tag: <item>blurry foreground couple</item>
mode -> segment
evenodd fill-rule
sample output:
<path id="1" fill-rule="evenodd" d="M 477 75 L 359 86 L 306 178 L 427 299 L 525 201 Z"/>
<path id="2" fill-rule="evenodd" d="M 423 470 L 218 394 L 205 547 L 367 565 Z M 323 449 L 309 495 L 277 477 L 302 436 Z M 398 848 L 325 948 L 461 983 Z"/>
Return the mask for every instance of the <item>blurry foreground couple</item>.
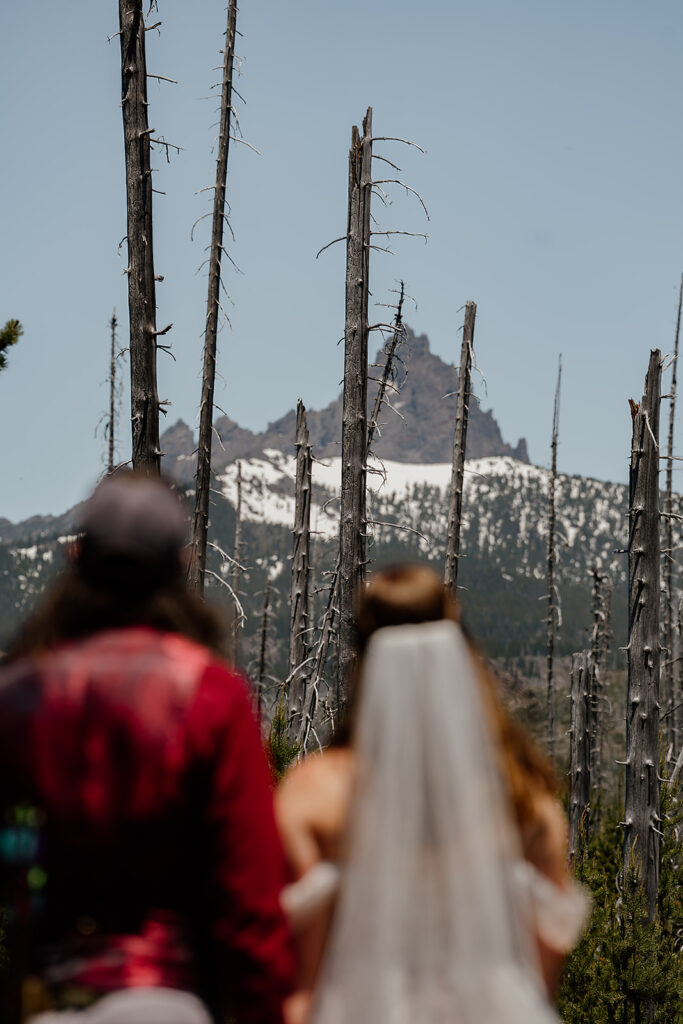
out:
<path id="1" fill-rule="evenodd" d="M 0 980 L 0 1019 L 6 1024 L 33 1018 L 43 1024 L 206 1024 L 232 1014 L 239 1023 L 300 1022 L 469 1022 L 541 1024 L 555 1019 L 545 994 L 579 926 L 585 904 L 567 882 L 564 828 L 547 765 L 501 708 L 490 673 L 457 623 L 457 612 L 437 576 L 428 569 L 409 567 L 377 573 L 359 602 L 359 656 L 350 691 L 349 721 L 333 748 L 293 767 L 277 794 L 278 838 L 267 764 L 244 680 L 224 661 L 222 620 L 185 584 L 186 516 L 171 489 L 160 480 L 120 472 L 104 481 L 83 509 L 81 539 L 74 544 L 68 567 L 18 634 L 0 671 L 0 904 L 4 909 L 8 965 Z"/>

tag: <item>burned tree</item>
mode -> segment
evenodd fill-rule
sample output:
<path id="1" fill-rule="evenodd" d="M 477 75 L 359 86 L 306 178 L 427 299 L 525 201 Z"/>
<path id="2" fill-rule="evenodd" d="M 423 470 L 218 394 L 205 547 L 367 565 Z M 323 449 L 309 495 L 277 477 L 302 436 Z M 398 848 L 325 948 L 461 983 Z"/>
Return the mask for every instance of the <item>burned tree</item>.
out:
<path id="1" fill-rule="evenodd" d="M 453 456 L 446 554 L 445 583 L 455 594 L 457 582 L 460 543 L 462 502 L 468 419 L 475 320 L 476 318 L 476 304 L 470 300 L 466 305 L 458 384 L 458 391 Z"/>
<path id="2" fill-rule="evenodd" d="M 592 603 L 593 621 L 589 661 L 591 701 L 590 712 L 591 733 L 590 740 L 591 800 L 594 822 L 599 820 L 601 804 L 600 799 L 603 787 L 602 768 L 602 759 L 604 704 L 604 685 L 608 651 L 611 596 L 611 583 L 608 576 L 600 573 L 598 567 L 592 569 L 593 579 Z"/>
<path id="3" fill-rule="evenodd" d="M 109 386 L 110 395 L 109 410 L 108 435 L 108 467 L 107 471 L 110 475 L 114 469 L 115 437 L 116 399 L 116 330 L 118 321 L 114 309 L 110 322 L 111 340 Z"/>
<path id="4" fill-rule="evenodd" d="M 289 679 L 289 728 L 296 730 L 303 716 L 307 675 L 307 662 L 309 646 L 308 630 L 310 558 L 310 525 L 312 470 L 312 451 L 309 441 L 305 407 L 299 398 L 297 409 L 296 436 L 296 470 L 294 536 L 290 621 Z"/>
<path id="5" fill-rule="evenodd" d="M 240 600 L 240 580 L 242 569 L 241 563 L 242 551 L 242 466 L 241 461 L 237 460 L 235 523 L 235 533 L 233 557 L 232 583 L 231 587 L 234 606 L 232 625 L 232 648 L 231 652 L 233 661 L 236 665 L 238 661 L 239 639 L 239 629 L 243 623 L 244 617 Z"/>
<path id="6" fill-rule="evenodd" d="M 365 565 L 366 517 L 367 409 L 369 258 L 370 249 L 372 176 L 372 108 L 368 108 L 363 124 L 363 135 L 354 125 L 349 156 L 345 326 L 345 349 L 342 422 L 342 468 L 340 522 L 340 596 L 339 673 L 342 686 L 346 681 L 353 656 L 353 604 L 356 591 L 363 578 Z"/>
<path id="7" fill-rule="evenodd" d="M 346 234 L 322 247 L 317 256 L 337 242 L 346 241 L 345 344 L 342 416 L 342 447 L 339 560 L 332 576 L 329 598 L 315 660 L 316 666 L 324 666 L 332 618 L 338 608 L 339 614 L 337 693 L 338 710 L 343 706 L 343 692 L 353 654 L 353 600 L 366 568 L 366 484 L 369 447 L 367 407 L 368 377 L 368 343 L 369 253 L 371 248 L 382 248 L 372 244 L 372 235 L 417 235 L 426 238 L 422 233 L 394 230 L 371 230 L 371 198 L 374 190 L 386 203 L 387 197 L 382 185 L 397 184 L 418 199 L 428 219 L 427 207 L 417 191 L 398 178 L 373 180 L 372 175 L 373 141 L 395 141 L 424 150 L 405 139 L 372 136 L 372 108 L 368 108 L 361 133 L 353 127 L 348 172 L 348 213 Z M 317 675 L 313 671 L 312 691 L 301 726 L 307 737 L 312 723 L 312 708 L 317 703 Z M 377 426 L 375 410 L 370 425 L 370 437 Z M 385 394 L 388 378 L 380 389 Z M 386 160 L 396 170 L 401 171 L 392 161 Z"/>
<path id="8" fill-rule="evenodd" d="M 331 575 L 327 602 L 323 615 L 320 633 L 312 660 L 312 665 L 302 706 L 302 712 L 296 740 L 300 749 L 305 750 L 309 739 L 317 706 L 319 685 L 322 679 L 331 643 L 335 634 L 335 622 L 339 613 L 340 562 L 339 555 Z M 398 351 L 405 336 L 402 312 L 405 295 L 404 284 L 401 280 L 399 296 L 392 327 L 392 335 L 385 348 L 386 359 L 382 374 L 379 380 L 377 393 L 368 425 L 366 452 L 370 451 L 376 432 L 379 428 L 379 416 L 394 378 Z M 342 701 L 339 674 L 337 680 L 337 711 L 341 710 Z"/>
<path id="9" fill-rule="evenodd" d="M 402 313 L 405 296 L 404 280 L 400 280 L 399 297 L 395 307 L 396 311 L 391 329 L 391 337 L 384 349 L 385 360 L 381 378 L 379 379 L 377 392 L 368 424 L 367 453 L 370 454 L 376 431 L 380 433 L 379 418 L 384 403 L 390 404 L 387 397 L 387 392 L 391 387 L 395 392 L 397 389 L 394 383 L 396 372 L 396 359 L 398 350 L 405 338 L 405 329 L 402 317 Z"/>
<path id="10" fill-rule="evenodd" d="M 587 833 L 591 790 L 590 746 L 591 734 L 591 668 L 589 655 L 586 651 L 572 655 L 570 696 L 571 700 L 570 739 L 570 793 L 569 816 L 569 853 L 570 865 L 574 862 L 582 834 Z"/>
<path id="11" fill-rule="evenodd" d="M 629 605 L 627 726 L 626 755 L 624 873 L 639 870 L 643 880 L 648 916 L 651 921 L 656 913 L 659 872 L 661 823 L 659 813 L 659 693 L 660 659 L 659 610 L 660 594 L 659 483 L 659 425 L 661 382 L 661 358 L 659 350 L 652 350 L 641 404 L 630 401 L 633 423 L 632 445 L 629 480 Z"/>
<path id="12" fill-rule="evenodd" d="M 223 72 L 216 172 L 213 203 L 212 230 L 209 259 L 207 308 L 206 315 L 195 501 L 188 582 L 199 590 L 203 590 L 206 561 L 211 475 L 211 457 L 218 322 L 220 309 L 221 265 L 223 251 L 223 233 L 225 216 L 226 188 L 232 109 L 232 89 L 235 49 L 237 0 L 229 0 L 227 26 L 224 49 Z"/>
<path id="13" fill-rule="evenodd" d="M 676 663 L 674 655 L 674 599 L 672 574 L 674 561 L 673 556 L 674 547 L 673 534 L 673 488 L 672 481 L 674 454 L 673 449 L 675 410 L 677 391 L 677 366 L 683 295 L 683 275 L 679 290 L 679 299 L 676 325 L 669 410 L 668 446 L 667 451 L 664 531 L 665 535 L 664 558 L 664 657 L 662 668 L 662 694 L 666 709 L 667 735 L 669 745 L 673 748 L 675 758 L 678 733 L 677 725 L 678 719 L 674 667 Z"/>
<path id="14" fill-rule="evenodd" d="M 266 575 L 263 598 L 258 667 L 256 680 L 257 686 L 257 720 L 261 726 L 263 718 L 263 698 L 266 676 L 266 664 L 268 633 L 270 609 L 270 577 Z"/>
<path id="15" fill-rule="evenodd" d="M 132 448 L 132 460 L 135 468 L 150 473 L 158 473 L 160 469 L 159 426 L 159 402 L 157 388 L 157 337 L 169 330 L 157 331 L 154 262 L 153 257 L 152 174 L 150 160 L 150 146 L 153 129 L 148 124 L 147 78 L 145 46 L 145 26 L 141 0 L 119 0 L 119 13 L 122 83 L 121 103 L 124 133 L 127 202 L 128 288 L 130 343 Z"/>
<path id="16" fill-rule="evenodd" d="M 683 692 L 683 596 L 678 604 L 677 621 L 677 632 L 679 656 L 675 663 L 675 667 L 673 684 L 674 688 L 674 705 L 672 711 L 676 718 L 676 724 L 679 725 L 683 719 L 683 714 L 682 710 L 683 704 L 682 698 Z M 676 737 L 680 741 L 681 732 L 677 730 Z"/>
<path id="17" fill-rule="evenodd" d="M 550 757 L 554 757 L 554 678 L 553 671 L 555 623 L 557 615 L 555 581 L 556 545 L 555 521 L 556 515 L 555 500 L 557 469 L 557 452 L 559 429 L 560 392 L 561 382 L 561 355 L 558 365 L 558 375 L 555 393 L 551 445 L 551 471 L 549 481 L 548 510 L 547 596 L 548 607 L 547 616 L 547 689 L 546 700 L 547 722 L 547 744 Z"/>

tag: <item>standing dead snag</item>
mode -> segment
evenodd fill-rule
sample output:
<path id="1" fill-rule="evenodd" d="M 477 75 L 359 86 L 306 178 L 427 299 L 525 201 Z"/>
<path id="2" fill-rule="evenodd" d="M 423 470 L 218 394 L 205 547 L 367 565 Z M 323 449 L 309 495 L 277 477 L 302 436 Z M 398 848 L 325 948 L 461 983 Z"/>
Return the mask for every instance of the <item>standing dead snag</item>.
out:
<path id="1" fill-rule="evenodd" d="M 674 455 L 673 450 L 674 423 L 677 386 L 677 366 L 683 295 L 683 275 L 680 285 L 673 360 L 669 412 L 669 423 L 667 456 L 664 529 L 665 535 L 664 568 L 664 642 L 665 658 L 663 664 L 662 680 L 663 698 L 665 702 L 668 739 L 676 757 L 678 733 L 678 714 L 676 692 L 674 682 L 675 649 L 674 640 L 674 601 L 672 576 L 673 564 L 673 493 L 672 480 Z"/>
<path id="2" fill-rule="evenodd" d="M 257 674 L 257 720 L 262 726 L 263 714 L 263 697 L 266 675 L 266 661 L 270 603 L 270 578 L 267 573 L 265 581 L 262 614 L 258 669 Z"/>
<path id="3" fill-rule="evenodd" d="M 458 392 L 452 470 L 446 554 L 445 583 L 455 593 L 457 585 L 461 524 L 462 501 L 471 379 L 476 304 L 470 300 L 466 305 L 458 384 Z"/>
<path id="4" fill-rule="evenodd" d="M 560 391 L 561 383 L 561 355 L 558 364 L 558 374 L 555 394 L 551 446 L 552 457 L 548 501 L 548 542 L 547 573 L 548 601 L 547 626 L 547 744 L 550 757 L 554 757 L 554 681 L 553 670 L 555 621 L 557 613 L 554 574 L 556 559 L 555 532 L 555 498 L 557 467 L 557 451 L 559 428 Z"/>
<path id="5" fill-rule="evenodd" d="M 296 740 L 300 750 L 305 751 L 309 740 L 318 700 L 318 688 L 322 677 L 334 631 L 335 618 L 338 613 L 340 581 L 340 559 L 338 554 L 334 570 L 331 574 L 329 593 L 317 644 L 313 658 L 306 691 L 302 704 L 302 712 Z M 369 454 L 379 423 L 379 416 L 394 375 L 398 350 L 405 336 L 405 329 L 402 318 L 402 311 L 405 294 L 403 281 L 401 281 L 399 297 L 393 322 L 392 336 L 386 348 L 386 359 L 368 427 L 366 450 Z M 339 674 L 337 680 L 337 710 L 340 710 L 342 702 Z"/>
<path id="6" fill-rule="evenodd" d="M 112 473 L 114 469 L 115 437 L 116 399 L 116 332 L 117 322 L 116 313 L 114 309 L 110 322 L 111 336 L 110 371 L 109 379 L 110 393 L 109 424 L 108 425 L 108 474 Z"/>
<path id="7" fill-rule="evenodd" d="M 227 25 L 224 52 L 220 121 L 209 262 L 207 308 L 206 316 L 196 482 L 195 506 L 192 531 L 191 558 L 188 574 L 188 582 L 201 592 L 203 588 L 206 559 L 211 477 L 211 457 L 218 321 L 220 306 L 221 262 L 223 251 L 223 231 L 225 215 L 226 187 L 232 105 L 232 87 L 235 47 L 237 1 L 229 0 Z"/>
<path id="8" fill-rule="evenodd" d="M 366 519 L 368 319 L 370 224 L 372 180 L 371 166 L 372 152 L 372 108 L 368 108 L 363 124 L 363 136 L 353 127 L 349 163 L 345 325 L 345 350 L 342 423 L 342 468 L 340 522 L 340 601 L 339 672 L 341 687 L 345 685 L 353 655 L 353 604 L 357 589 L 363 579 L 365 562 Z"/>
<path id="9" fill-rule="evenodd" d="M 297 407 L 296 440 L 297 461 L 296 466 L 294 537 L 290 622 L 289 669 L 289 726 L 296 736 L 304 711 L 307 672 L 308 642 L 308 618 L 310 563 L 310 525 L 312 470 L 312 451 L 309 440 L 305 408 L 300 398 Z"/>
<path id="10" fill-rule="evenodd" d="M 145 27 L 141 0 L 119 0 L 119 12 L 122 82 L 122 107 L 125 151 L 127 212 L 128 266 L 127 270 L 130 332 L 131 417 L 132 427 L 132 456 L 134 468 L 157 474 L 160 470 L 159 427 L 159 405 L 156 368 L 157 336 L 156 321 L 155 277 L 153 256 L 152 175 L 150 161 L 150 137 L 153 130 L 148 126 L 147 78 L 145 48 Z"/>
<path id="11" fill-rule="evenodd" d="M 644 886 L 648 917 L 653 920 L 656 912 L 659 872 L 661 824 L 659 813 L 659 684 L 660 662 L 659 612 L 660 590 L 659 488 L 658 445 L 661 384 L 661 356 L 659 350 L 652 350 L 650 357 L 643 398 L 639 405 L 630 400 L 633 428 L 629 484 L 629 604 L 627 730 L 624 863 L 625 875 L 639 865 Z"/>
<path id="12" fill-rule="evenodd" d="M 680 749 L 681 731 L 681 724 L 683 720 L 683 713 L 681 709 L 683 705 L 682 697 L 683 693 L 683 596 L 678 604 L 677 621 L 677 633 L 679 657 L 675 663 L 673 681 L 674 693 L 675 697 L 673 711 L 677 729 L 676 733 L 677 743 L 676 749 Z"/>
<path id="13" fill-rule="evenodd" d="M 405 329 L 402 318 L 402 310 L 405 298 L 405 288 L 404 281 L 400 280 L 399 296 L 392 326 L 392 333 L 390 341 L 385 345 L 384 352 L 386 356 L 381 378 L 379 379 L 378 388 L 368 426 L 367 454 L 370 455 L 375 433 L 379 431 L 379 417 L 384 404 L 390 405 L 387 395 L 389 389 L 397 390 L 393 383 L 395 377 L 397 352 L 405 338 Z"/>
<path id="14" fill-rule="evenodd" d="M 593 624 L 589 662 L 591 702 L 590 711 L 591 732 L 590 748 L 591 799 L 593 821 L 597 825 L 601 811 L 601 795 L 603 787 L 602 768 L 603 723 L 604 713 L 604 697 L 603 692 L 608 650 L 611 595 L 611 583 L 608 576 L 601 574 L 597 566 L 592 569 L 593 579 Z"/>
<path id="15" fill-rule="evenodd" d="M 572 656 L 571 675 L 570 774 L 569 839 L 569 856 L 570 866 L 574 862 L 578 848 L 581 834 L 587 832 L 591 789 L 590 751 L 591 727 L 591 688 L 590 683 L 591 671 L 589 654 L 585 651 Z"/>
<path id="16" fill-rule="evenodd" d="M 232 593 L 234 604 L 234 614 L 232 626 L 232 658 L 235 665 L 238 661 L 239 630 L 244 618 L 239 597 L 240 585 L 242 546 L 242 464 L 238 459 L 237 463 L 235 523 L 235 534 L 233 558 L 232 585 Z"/>

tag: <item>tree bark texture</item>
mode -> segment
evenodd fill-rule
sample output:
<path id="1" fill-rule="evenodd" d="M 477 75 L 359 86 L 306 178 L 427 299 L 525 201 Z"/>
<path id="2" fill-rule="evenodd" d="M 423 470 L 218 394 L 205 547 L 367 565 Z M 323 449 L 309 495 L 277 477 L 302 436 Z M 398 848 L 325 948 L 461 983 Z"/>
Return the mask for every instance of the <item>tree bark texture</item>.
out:
<path id="1" fill-rule="evenodd" d="M 241 461 L 237 462 L 235 538 L 233 557 L 232 586 L 234 606 L 234 615 L 232 625 L 232 659 L 236 666 L 238 662 L 239 650 L 239 630 L 242 623 L 242 616 L 239 596 L 240 588 L 242 545 L 242 470 Z"/>
<path id="2" fill-rule="evenodd" d="M 445 582 L 455 595 L 457 586 L 464 473 L 471 379 L 476 304 L 470 300 L 466 305 L 458 384 L 458 393 L 456 415 L 447 539 L 445 573 Z"/>
<path id="3" fill-rule="evenodd" d="M 257 719 L 260 726 L 262 724 L 263 716 L 263 697 L 266 675 L 266 665 L 270 602 L 270 578 L 266 576 L 264 588 L 259 655 L 257 678 Z"/>
<path id="4" fill-rule="evenodd" d="M 335 633 L 335 617 L 339 614 L 340 572 L 340 558 L 339 553 L 331 579 L 328 600 L 323 617 L 320 635 L 316 649 L 305 708 L 297 740 L 303 750 L 308 741 L 317 703 L 318 689 L 327 660 L 329 649 Z M 401 280 L 399 300 L 394 318 L 392 337 L 386 349 L 386 359 L 372 412 L 367 427 L 366 457 L 370 451 L 379 422 L 379 416 L 394 375 L 396 355 L 405 334 L 405 330 L 402 318 L 402 311 L 404 300 L 404 284 Z M 341 712 L 343 703 L 341 694 L 340 675 L 338 672 L 336 708 Z"/>
<path id="5" fill-rule="evenodd" d="M 591 732 L 591 668 L 589 655 L 586 651 L 572 655 L 570 696 L 571 700 L 570 739 L 570 795 L 569 818 L 569 861 L 573 864 L 577 853 L 582 833 L 587 833 L 591 790 L 590 750 Z"/>
<path id="6" fill-rule="evenodd" d="M 674 712 L 676 716 L 677 734 L 677 743 L 675 749 L 680 752 L 680 743 L 683 731 L 683 710 L 681 706 L 683 699 L 683 596 L 678 604 L 677 619 L 677 627 L 678 649 L 681 656 L 676 662 L 674 670 L 674 683 L 675 699 Z"/>
<path id="7" fill-rule="evenodd" d="M 305 753 L 307 750 L 319 701 L 319 688 L 322 681 L 329 650 L 332 642 L 335 628 L 335 620 L 338 610 L 340 582 L 339 563 L 338 560 L 330 585 L 327 604 L 323 617 L 321 629 L 306 689 L 296 740 L 301 751 Z M 339 691 L 337 697 L 337 707 L 340 708 Z"/>
<path id="8" fill-rule="evenodd" d="M 296 740 L 304 751 L 309 739 L 318 699 L 318 689 L 322 678 L 334 632 L 335 617 L 338 613 L 340 584 L 340 558 L 338 554 L 334 570 L 331 576 L 329 595 L 316 648 Z M 369 453 L 378 425 L 380 412 L 393 376 L 397 351 L 404 336 L 405 330 L 402 319 L 402 310 L 404 299 L 404 286 L 402 281 L 400 295 L 394 320 L 394 330 L 386 352 L 386 360 L 373 409 L 367 428 L 367 442 L 366 449 Z M 337 678 L 337 706 L 339 712 L 342 707 L 341 688 Z"/>
<path id="9" fill-rule="evenodd" d="M 655 349 L 650 356 L 644 394 L 640 406 L 632 402 L 633 431 L 629 483 L 629 601 L 627 735 L 624 864 L 625 873 L 639 866 L 642 875 L 649 919 L 655 917 L 658 888 L 660 852 L 659 776 L 660 588 L 659 453 L 658 443 L 661 384 L 661 354 Z"/>
<path id="10" fill-rule="evenodd" d="M 675 617 L 672 573 L 674 561 L 673 554 L 674 549 L 673 528 L 673 472 L 675 407 L 677 394 L 677 366 L 681 318 L 681 309 L 683 301 L 683 275 L 680 284 L 675 338 L 669 410 L 669 422 L 666 473 L 665 509 L 664 530 L 665 537 L 664 566 L 664 661 L 662 667 L 662 694 L 666 708 L 667 742 L 673 748 L 675 760 L 678 743 L 678 714 L 674 667 L 676 650 L 674 625 Z"/>
<path id="11" fill-rule="evenodd" d="M 345 325 L 345 350 L 342 425 L 342 469 L 340 523 L 340 607 L 339 662 L 340 687 L 343 694 L 354 653 L 354 603 L 359 586 L 363 579 L 366 557 L 367 398 L 370 221 L 372 181 L 372 108 L 368 108 L 363 124 L 363 136 L 353 127 L 349 163 Z"/>
<path id="12" fill-rule="evenodd" d="M 556 513 L 555 500 L 557 469 L 557 449 L 558 443 L 561 376 L 561 357 L 560 357 L 555 395 L 551 444 L 551 471 L 549 483 L 548 510 L 547 597 L 548 602 L 547 621 L 547 688 L 546 703 L 547 725 L 547 743 L 549 756 L 553 759 L 555 738 L 554 725 L 554 640 L 556 617 L 555 568 L 556 562 L 556 536 L 555 525 Z"/>
<path id="13" fill-rule="evenodd" d="M 156 361 L 157 347 L 155 282 L 153 254 L 152 179 L 150 160 L 150 129 L 148 123 L 147 81 L 145 47 L 145 28 L 141 0 L 119 0 L 122 88 L 122 106 L 125 152 L 127 208 L 128 268 L 128 290 L 130 333 L 131 415 L 132 429 L 132 458 L 134 468 L 150 473 L 160 473 L 159 427 L 159 408 Z"/>
<path id="14" fill-rule="evenodd" d="M 290 615 L 289 678 L 289 728 L 295 736 L 304 713 L 306 685 L 310 672 L 306 663 L 309 652 L 308 622 L 310 565 L 310 522 L 312 475 L 312 452 L 306 420 L 306 410 L 300 398 L 297 407 L 296 440 L 296 467 L 294 537 Z"/>
<path id="15" fill-rule="evenodd" d="M 115 437 L 116 395 L 116 336 L 117 320 L 115 311 L 114 310 L 110 321 L 111 339 L 110 364 L 110 373 L 109 377 L 110 393 L 109 423 L 108 434 L 108 474 L 112 473 L 114 469 Z"/>
<path id="16" fill-rule="evenodd" d="M 221 267 L 225 211 L 227 172 L 231 124 L 233 75 L 235 48 L 237 0 L 229 0 L 224 53 L 221 104 L 209 264 L 207 306 L 206 314 L 195 501 L 188 582 L 199 591 L 203 591 L 206 562 L 209 515 L 209 499 L 211 483 L 211 461 L 218 322 L 220 305 Z"/>
<path id="17" fill-rule="evenodd" d="M 594 567 L 592 571 L 593 575 L 593 589 L 592 600 L 593 622 L 590 653 L 591 722 L 590 755 L 592 820 L 597 824 L 601 811 L 601 797 L 603 785 L 602 770 L 603 723 L 604 717 L 604 687 L 608 647 L 611 594 L 611 584 L 609 578 Z"/>
<path id="18" fill-rule="evenodd" d="M 379 418 L 382 407 L 387 400 L 386 395 L 395 377 L 395 361 L 397 351 L 405 337 L 405 330 L 402 319 L 402 310 L 405 296 L 404 283 L 401 280 L 399 297 L 394 318 L 392 337 L 385 349 L 386 357 L 385 363 L 368 425 L 367 450 L 369 455 L 375 434 L 379 428 Z"/>

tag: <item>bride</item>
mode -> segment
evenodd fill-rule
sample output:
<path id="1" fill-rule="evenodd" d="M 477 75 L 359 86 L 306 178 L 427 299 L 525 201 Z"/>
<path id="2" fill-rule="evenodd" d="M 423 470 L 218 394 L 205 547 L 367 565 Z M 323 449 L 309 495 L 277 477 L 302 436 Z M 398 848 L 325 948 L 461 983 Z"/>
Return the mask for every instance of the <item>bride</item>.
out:
<path id="1" fill-rule="evenodd" d="M 579 936 L 587 903 L 566 874 L 565 818 L 555 799 L 552 774 L 547 764 L 500 705 L 489 671 L 462 632 L 454 603 L 438 577 L 427 567 L 406 566 L 377 573 L 362 595 L 357 619 L 359 648 L 355 676 L 350 685 L 349 728 L 332 749 L 303 760 L 287 774 L 276 796 L 277 817 L 295 881 L 285 892 L 284 900 L 299 946 L 300 985 L 289 1006 L 289 1024 L 343 1024 L 551 1024 L 557 1020 L 548 1000 L 565 955 Z"/>

